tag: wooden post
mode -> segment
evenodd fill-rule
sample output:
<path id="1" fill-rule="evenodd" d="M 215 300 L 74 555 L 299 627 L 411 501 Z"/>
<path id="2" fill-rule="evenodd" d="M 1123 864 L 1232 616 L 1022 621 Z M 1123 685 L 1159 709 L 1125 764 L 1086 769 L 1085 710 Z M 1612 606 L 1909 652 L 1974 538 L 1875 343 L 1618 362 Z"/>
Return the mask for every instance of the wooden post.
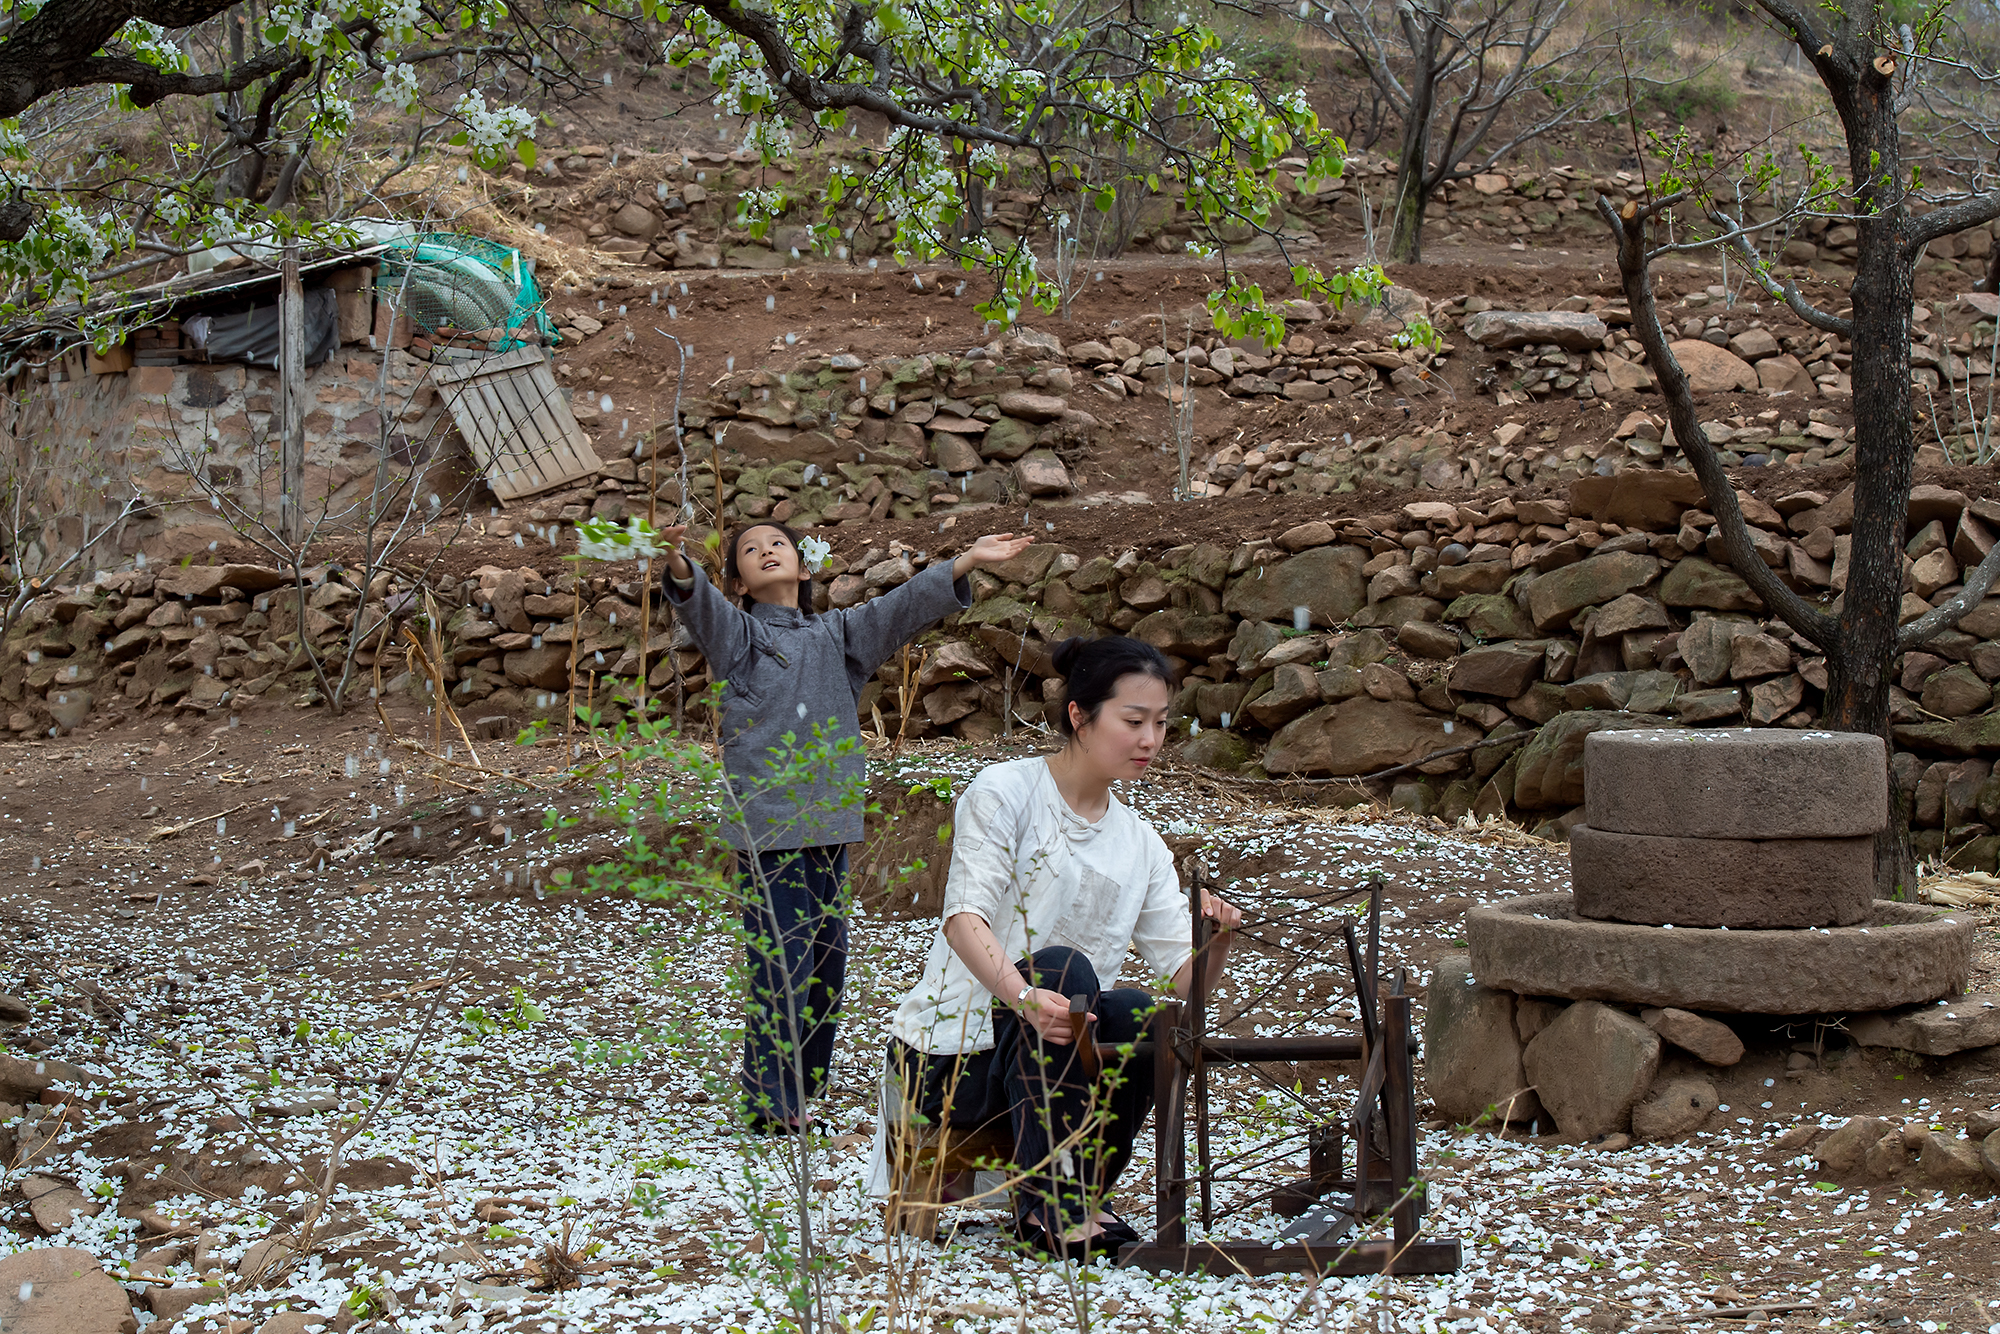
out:
<path id="1" fill-rule="evenodd" d="M 1315 1199 L 1333 1189 L 1341 1177 L 1344 1164 L 1344 1150 L 1341 1127 L 1335 1122 L 1311 1126 L 1308 1133 L 1308 1178 L 1311 1183 L 1310 1192 Z"/>
<path id="2" fill-rule="evenodd" d="M 570 739 L 576 722 L 575 701 L 575 677 L 579 666 L 578 651 L 580 644 L 579 632 L 581 616 L 581 561 L 579 558 L 573 573 L 573 612 L 570 637 L 568 678 L 569 682 L 567 712 L 565 723 L 565 763 L 574 763 L 576 758 Z M 579 534 L 579 552 L 581 539 Z"/>
<path id="3" fill-rule="evenodd" d="M 1150 1023 L 1154 1046 L 1154 1085 L 1156 1140 L 1156 1246 L 1179 1246 L 1185 1243 L 1187 1191 L 1185 1160 L 1185 1072 L 1178 1059 L 1174 1041 L 1175 1031 L 1182 1019 L 1182 1007 L 1178 1002 L 1161 1001 Z"/>
<path id="4" fill-rule="evenodd" d="M 641 593 L 641 631 L 639 641 L 639 668 L 637 690 L 638 717 L 643 721 L 648 717 L 647 701 L 650 666 L 649 654 L 650 634 L 650 589 L 654 577 L 650 568 L 650 557 L 639 561 Z M 658 428 L 656 424 L 649 441 L 647 524 L 649 529 L 657 529 L 657 510 Z"/>
<path id="5" fill-rule="evenodd" d="M 1398 991 L 1384 999 L 1386 1075 L 1383 1093 L 1388 1135 L 1389 1185 L 1397 1201 L 1392 1213 L 1394 1239 L 1399 1250 L 1415 1242 L 1421 1216 L 1419 1198 L 1413 1192 L 1418 1179 L 1413 1070 L 1408 1044 L 1411 1022 L 1411 997 Z"/>
<path id="6" fill-rule="evenodd" d="M 711 442 L 711 465 L 714 477 L 715 491 L 714 524 L 716 531 L 724 535 L 724 542 L 729 541 L 723 512 L 724 504 L 724 482 L 720 471 L 719 440 Z M 726 569 L 733 552 L 723 551 L 722 556 L 723 564 L 722 568 Z"/>
<path id="7" fill-rule="evenodd" d="M 1196 1137 L 1196 1170 L 1199 1181 L 1200 1220 L 1204 1230 L 1212 1225 L 1212 1166 L 1208 1133 L 1209 1115 L 1205 1045 L 1208 1035 L 1209 1005 L 1207 975 L 1215 925 L 1203 912 L 1203 893 L 1199 877 L 1190 877 L 1188 889 L 1192 924 L 1192 955 L 1187 1013 L 1191 1042 L 1189 1076 Z"/>
<path id="8" fill-rule="evenodd" d="M 304 389 L 303 294 L 299 271 L 298 242 L 288 239 L 282 251 L 279 303 L 280 345 L 279 366 L 281 407 L 279 532 L 285 541 L 296 546 L 303 538 Z"/>

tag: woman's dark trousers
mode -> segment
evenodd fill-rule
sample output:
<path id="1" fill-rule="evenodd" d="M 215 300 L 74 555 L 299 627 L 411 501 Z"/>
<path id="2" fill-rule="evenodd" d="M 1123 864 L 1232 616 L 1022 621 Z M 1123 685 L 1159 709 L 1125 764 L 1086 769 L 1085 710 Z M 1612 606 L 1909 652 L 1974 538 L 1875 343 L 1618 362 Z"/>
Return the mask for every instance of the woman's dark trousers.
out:
<path id="1" fill-rule="evenodd" d="M 1016 965 L 1031 985 L 1069 997 L 1084 995 L 1096 1019 L 1093 1036 L 1102 1050 L 1102 1071 L 1094 1089 L 1074 1045 L 1047 1042 L 1009 1008 L 996 1006 L 993 1081 L 1004 1084 L 1004 1105 L 1010 1108 L 1016 1164 L 1025 1176 L 1016 1194 L 1016 1216 L 1055 1235 L 1093 1218 L 1129 1160 L 1132 1145 L 1152 1104 L 1153 1074 L 1151 1057 L 1122 1058 L 1110 1048 L 1142 1039 L 1153 1007 L 1152 996 L 1136 987 L 1103 991 L 1088 957 L 1073 948 L 1057 946 L 1040 949 Z"/>

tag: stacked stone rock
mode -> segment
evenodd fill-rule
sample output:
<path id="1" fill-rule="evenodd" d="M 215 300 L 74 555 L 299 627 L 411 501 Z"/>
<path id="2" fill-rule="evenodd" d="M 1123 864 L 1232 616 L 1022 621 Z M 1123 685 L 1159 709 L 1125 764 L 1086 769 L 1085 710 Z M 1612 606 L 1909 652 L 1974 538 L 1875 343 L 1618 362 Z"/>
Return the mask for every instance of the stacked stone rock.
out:
<path id="1" fill-rule="evenodd" d="M 1521 994 L 1723 1013 L 1794 1015 L 1880 1011 L 1959 994 L 1969 972 L 1969 930 L 1955 915 L 1875 897 L 1873 836 L 1887 825 L 1887 747 L 1873 735 L 1775 729 L 1631 729 L 1591 734 L 1584 749 L 1586 821 L 1572 829 L 1573 894 L 1530 895 L 1478 907 L 1466 919 L 1472 970 L 1481 984 Z"/>
<path id="2" fill-rule="evenodd" d="M 756 239 L 732 227 L 735 192 L 750 183 L 749 170 L 781 172 L 797 186 L 817 179 L 822 166 L 809 158 L 780 168 L 746 168 L 740 154 L 650 155 L 630 146 L 581 145 L 544 156 L 537 170 L 564 180 L 603 178 L 598 188 L 571 194 L 567 204 L 539 200 L 528 209 L 566 241 L 586 240 L 615 270 L 595 277 L 593 292 L 641 287 L 660 280 L 654 269 L 786 269 L 811 260 L 815 242 L 807 226 L 783 221 Z M 1441 333 L 1460 323 L 1480 362 L 1477 377 L 1504 405 L 1571 396 L 1584 399 L 1657 388 L 1619 301 L 1574 295 L 1551 311 L 1493 311 L 1485 298 L 1463 296 L 1430 312 Z M 1375 383 L 1379 371 L 1397 391 L 1416 384 L 1431 354 L 1374 341 L 1332 340 L 1298 326 L 1319 317 L 1288 310 L 1294 334 L 1282 347 L 1247 348 L 1210 337 L 1189 356 L 1140 362 L 1140 353 L 1093 344 L 1098 387 L 1121 398 L 1170 364 L 1192 382 L 1244 400 L 1338 401 Z M 1735 304 L 1721 284 L 1688 294 L 1666 313 L 1674 351 L 1698 393 L 1768 392 L 1801 398 L 1849 394 L 1849 349 L 1836 338 Z M 1544 175 L 1479 174 L 1476 181 L 1441 190 L 1432 207 L 1448 244 L 1473 237 L 1553 235 L 1599 227 L 1588 201 L 1601 192 L 1622 198 L 1645 185 L 1558 168 Z M 1290 159 L 1274 168 L 1274 182 L 1293 202 L 1298 222 L 1324 235 L 1353 229 L 1361 217 L 1352 186 L 1369 175 L 1356 164 L 1339 180 L 1311 180 L 1302 160 Z M 1745 456 L 1802 455 L 1808 467 L 1841 455 L 1845 442 L 1779 426 L 1773 422 L 1713 423 L 1712 442 Z M 1253 239 L 1227 230 L 1212 236 L 1169 192 L 1146 202 L 1132 241 L 1176 252 L 1195 234 L 1230 245 Z M 1832 225 L 1788 243 L 1782 261 L 1796 271 L 1844 272 L 1854 253 L 1854 227 Z M 1933 326 L 1915 331 L 1914 379 L 1931 392 L 1974 373 Z M 1612 467 L 1659 467 L 1672 461 L 1673 441 L 1623 430 L 1607 449 L 1595 443 L 1588 457 Z M 1993 237 L 1977 229 L 1939 243 L 1966 275 L 1983 276 Z M 992 222 L 1013 232 L 1032 232 L 1040 223 L 1032 195 L 1002 191 Z M 892 278 L 913 292 L 949 300 L 961 285 L 954 273 L 922 270 Z M 592 335 L 598 320 L 558 304 L 565 339 Z M 1524 456 L 1489 469 L 1518 483 L 1545 470 Z M 886 233 L 866 225 L 848 239 L 858 256 L 885 247 Z M 1459 461 L 1434 457 L 1421 462 L 1426 485 L 1459 485 L 1431 480 Z M 1929 260 L 1931 272 L 1954 271 L 1944 252 Z"/>
<path id="3" fill-rule="evenodd" d="M 1514 1120 L 1549 1118 L 1562 1133 L 1589 1138 L 1629 1131 L 1641 1138 L 1669 1138 L 1697 1129 L 1719 1105 L 1716 1081 L 1746 1054 L 1728 1016 L 1843 1016 L 1855 1041 L 1904 1045 L 1895 1030 L 1917 1022 L 1902 1008 L 1960 994 L 1968 977 L 1972 928 L 1951 913 L 1874 898 L 1874 836 L 1887 825 L 1889 778 L 1885 744 L 1877 737 L 1819 731 L 1635 729 L 1591 734 L 1583 750 L 1585 822 L 1571 829 L 1574 893 L 1529 895 L 1475 908 L 1466 919 L 1469 954 L 1441 959 L 1428 998 L 1426 1080 L 1434 1102 L 1447 1116 L 1478 1117 L 1490 1107 Z M 1935 1035 L 1957 1051 L 1976 1025 L 1953 1021 L 1952 1032 Z"/>
<path id="4" fill-rule="evenodd" d="M 1871 1181 L 1893 1180 L 1919 1171 L 1933 1185 L 1951 1192 L 1984 1192 L 2000 1185 L 2000 1116 L 1989 1110 L 1974 1112 L 1960 1120 L 1964 1136 L 1949 1127 L 1930 1124 L 1930 1118 L 1901 1122 L 1868 1116 L 1853 1117 L 1819 1141 L 1812 1153 L 1823 1170 L 1838 1177 Z M 1792 1132 L 1818 1137 L 1809 1124 Z"/>
<path id="5" fill-rule="evenodd" d="M 739 191 L 783 182 L 804 198 L 826 179 L 828 157 L 807 150 L 791 160 L 768 164 L 746 151 L 658 152 L 637 144 L 581 143 L 546 147 L 534 169 L 509 163 L 495 174 L 591 188 L 495 191 L 494 204 L 571 242 L 581 240 L 621 267 L 784 269 L 813 253 L 814 237 L 801 221 L 780 222 L 758 238 L 739 227 Z M 1600 193 L 1619 199 L 1643 197 L 1648 186 L 1630 172 L 1593 176 L 1575 166 L 1484 172 L 1440 187 L 1430 204 L 1442 245 L 1542 237 L 1545 245 L 1567 235 L 1597 240 L 1603 231 L 1590 202 Z M 1361 154 L 1336 178 L 1315 178 L 1304 158 L 1285 158 L 1272 165 L 1270 182 L 1285 196 L 1293 224 L 1321 238 L 1358 233 L 1364 225 L 1364 195 L 1386 190 L 1394 162 Z M 1175 254 L 1195 237 L 1255 248 L 1262 238 L 1228 225 L 1210 231 L 1171 189 L 1145 200 L 1134 222 L 1133 245 Z M 1853 265 L 1859 234 L 1854 226 L 1825 218 L 1809 220 L 1777 258 L 1792 270 L 1844 277 Z M 1982 277 L 1994 244 L 1991 229 L 1973 229 L 1938 241 L 1926 257 L 1926 271 Z M 1010 234 L 1035 234 L 1045 222 L 1032 191 L 991 191 L 991 224 Z M 893 219 L 856 228 L 846 241 L 857 257 L 892 250 Z M 836 156 L 851 160 L 853 145 L 843 145 Z"/>
<path id="6" fill-rule="evenodd" d="M 522 182 L 534 176 L 577 190 L 498 190 L 493 203 L 526 222 L 541 222 L 556 240 L 585 243 L 619 268 L 722 268 L 772 271 L 792 267 L 815 250 L 811 230 L 795 217 L 754 238 L 740 226 L 739 192 L 784 182 L 805 198 L 825 182 L 830 156 L 808 151 L 790 160 L 767 164 L 744 152 L 656 152 L 636 144 L 579 143 L 546 147 L 534 168 L 509 163 L 495 173 Z M 1440 188 L 1432 203 L 1432 216 L 1450 244 L 1473 238 L 1599 236 L 1602 228 L 1588 202 L 1600 190 L 1623 196 L 1640 185 L 1619 176 L 1592 177 L 1574 166 L 1513 173 L 1488 172 Z M 1368 180 L 1393 176 L 1392 162 L 1360 155 L 1338 177 L 1315 178 L 1306 158 L 1284 158 L 1271 165 L 1271 182 L 1286 198 L 1293 236 L 1356 233 L 1362 228 L 1363 198 L 1387 187 Z M 1134 222 L 1133 245 L 1177 253 L 1194 237 L 1253 249 L 1263 238 L 1231 223 L 1211 229 L 1170 189 L 1144 201 Z M 989 191 L 990 223 L 1010 235 L 1033 234 L 1047 222 L 1034 191 Z M 844 239 L 857 258 L 893 250 L 893 219 L 861 224 Z M 851 162 L 855 148 L 844 144 L 836 155 Z"/>
<path id="7" fill-rule="evenodd" d="M 1584 918 L 1666 926 L 1743 929 L 1848 926 L 1868 918 L 1875 896 L 1874 837 L 1888 821 L 1886 748 L 1879 737 L 1850 733 L 1748 729 L 1641 729 L 1592 734 L 1585 744 L 1585 822 L 1571 829 L 1570 844 L 1576 913 Z"/>

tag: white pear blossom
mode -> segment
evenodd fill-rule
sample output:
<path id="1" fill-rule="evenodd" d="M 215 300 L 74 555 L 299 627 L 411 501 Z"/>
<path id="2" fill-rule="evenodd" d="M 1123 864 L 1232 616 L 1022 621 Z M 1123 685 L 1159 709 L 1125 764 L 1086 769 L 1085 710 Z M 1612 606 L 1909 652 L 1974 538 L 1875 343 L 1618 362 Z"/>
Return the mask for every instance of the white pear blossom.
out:
<path id="1" fill-rule="evenodd" d="M 407 114 L 415 108 L 420 95 L 415 67 L 405 63 L 392 64 L 384 73 L 377 95 L 378 99 Z"/>
<path id="2" fill-rule="evenodd" d="M 469 145 L 476 151 L 494 151 L 508 147 L 520 139 L 533 137 L 535 119 L 523 109 L 511 106 L 488 108 L 483 91 L 473 90 L 465 93 L 453 108 L 453 113 L 464 125 Z"/>
<path id="3" fill-rule="evenodd" d="M 634 515 L 629 517 L 623 528 L 600 515 L 589 519 L 578 526 L 579 550 L 581 554 L 592 559 L 611 561 L 653 558 L 665 554 L 669 549 L 642 516 Z"/>

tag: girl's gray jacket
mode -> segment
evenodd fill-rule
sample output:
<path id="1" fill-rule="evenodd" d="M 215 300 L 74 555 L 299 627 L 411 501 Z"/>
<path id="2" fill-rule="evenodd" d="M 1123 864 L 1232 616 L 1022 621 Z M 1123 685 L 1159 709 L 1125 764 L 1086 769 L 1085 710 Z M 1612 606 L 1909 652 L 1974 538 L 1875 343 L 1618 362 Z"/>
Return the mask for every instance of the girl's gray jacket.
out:
<path id="1" fill-rule="evenodd" d="M 941 618 L 971 605 L 969 582 L 953 578 L 951 561 L 941 559 L 892 591 L 853 608 L 809 615 L 797 609 L 754 602 L 749 612 L 728 600 L 693 562 L 693 586 L 684 592 L 664 575 L 664 594 L 688 627 L 723 690 L 722 754 L 738 808 L 728 814 L 726 838 L 732 847 L 753 852 L 862 842 L 866 765 L 857 716 L 858 694 L 888 656 Z M 825 753 L 844 742 L 841 754 Z"/>

